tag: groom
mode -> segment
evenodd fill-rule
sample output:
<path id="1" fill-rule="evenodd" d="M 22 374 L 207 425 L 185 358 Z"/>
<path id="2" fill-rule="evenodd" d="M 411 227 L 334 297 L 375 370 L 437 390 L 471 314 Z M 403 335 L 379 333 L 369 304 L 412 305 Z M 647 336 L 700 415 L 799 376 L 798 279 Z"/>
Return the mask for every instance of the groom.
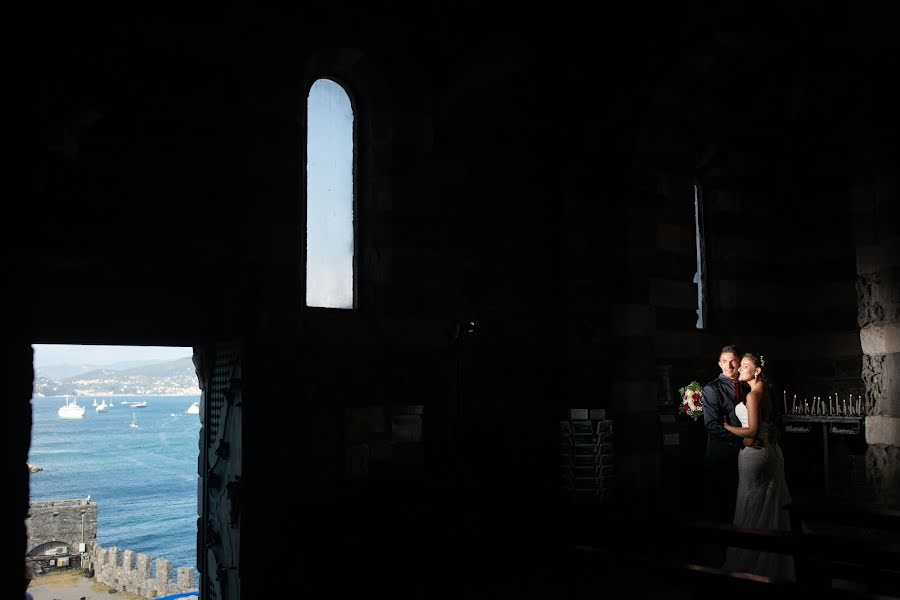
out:
<path id="1" fill-rule="evenodd" d="M 732 344 L 721 349 L 718 363 L 721 373 L 717 378 L 704 386 L 702 390 L 704 423 L 707 431 L 707 441 L 704 463 L 706 514 L 708 520 L 725 523 L 733 523 L 738 481 L 738 471 L 737 462 L 738 454 L 745 444 L 744 438 L 729 432 L 723 427 L 723 423 L 740 427 L 740 421 L 735 415 L 735 405 L 743 399 L 744 393 L 738 380 L 740 358 L 737 350 Z"/>

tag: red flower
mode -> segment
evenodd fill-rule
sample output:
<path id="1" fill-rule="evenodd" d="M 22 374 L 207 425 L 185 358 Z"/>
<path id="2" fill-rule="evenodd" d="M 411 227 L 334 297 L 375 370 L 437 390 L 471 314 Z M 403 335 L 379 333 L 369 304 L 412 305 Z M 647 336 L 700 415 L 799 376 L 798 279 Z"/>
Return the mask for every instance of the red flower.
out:
<path id="1" fill-rule="evenodd" d="M 700 399 L 700 393 L 695 392 L 695 393 L 692 394 L 692 397 L 695 402 Z"/>
<path id="2" fill-rule="evenodd" d="M 700 407 L 700 403 L 699 401 L 695 399 L 693 405 L 694 403 L 694 407 L 698 408 Z"/>

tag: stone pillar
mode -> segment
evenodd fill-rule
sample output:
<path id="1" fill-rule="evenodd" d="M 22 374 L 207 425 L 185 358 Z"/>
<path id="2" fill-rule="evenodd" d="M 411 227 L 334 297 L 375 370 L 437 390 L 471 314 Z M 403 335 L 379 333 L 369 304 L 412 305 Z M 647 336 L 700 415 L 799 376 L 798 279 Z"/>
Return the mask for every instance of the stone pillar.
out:
<path id="1" fill-rule="evenodd" d="M 194 578 L 194 569 L 190 567 L 179 567 L 177 570 L 177 583 L 178 591 L 181 592 L 191 591 L 195 589 Z"/>
<path id="2" fill-rule="evenodd" d="M 137 559 L 137 567 L 136 571 L 137 575 L 143 579 L 151 579 L 151 574 L 152 564 L 149 556 L 145 554 L 138 554 Z"/>
<path id="3" fill-rule="evenodd" d="M 123 554 L 123 561 L 122 570 L 125 577 L 130 576 L 132 571 L 135 569 L 135 555 L 134 551 L 130 550 L 125 550 Z"/>
<path id="4" fill-rule="evenodd" d="M 106 584 L 113 587 L 117 587 L 119 579 L 119 569 L 118 565 L 119 557 L 119 549 L 115 547 L 107 548 L 104 564 L 102 571 L 103 577 L 101 581 Z"/>
<path id="5" fill-rule="evenodd" d="M 867 480 L 872 484 L 876 501 L 890 508 L 900 508 L 900 235 L 898 231 L 900 212 L 896 207 L 900 183 L 886 179 L 857 190 L 854 195 L 854 221 L 857 245 L 858 320 L 863 357 L 862 378 L 866 386 L 865 405 L 865 425 L 867 445 L 866 466 Z"/>
<path id="6" fill-rule="evenodd" d="M 160 558 L 156 560 L 156 579 L 158 584 L 158 588 L 162 590 L 166 589 L 166 586 L 172 581 L 173 563 L 169 560 Z"/>
<path id="7" fill-rule="evenodd" d="M 94 577 L 101 581 L 103 580 L 103 570 L 105 567 L 107 559 L 107 551 L 97 544 L 94 544 L 91 551 L 92 557 L 92 567 L 94 570 Z"/>

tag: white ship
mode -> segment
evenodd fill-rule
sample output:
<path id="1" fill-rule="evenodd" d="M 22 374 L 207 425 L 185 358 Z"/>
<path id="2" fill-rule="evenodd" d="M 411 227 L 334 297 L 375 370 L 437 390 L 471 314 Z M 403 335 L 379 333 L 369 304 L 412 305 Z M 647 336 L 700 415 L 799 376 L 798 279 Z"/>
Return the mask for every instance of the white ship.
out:
<path id="1" fill-rule="evenodd" d="M 131 422 L 130 425 L 131 428 L 138 428 L 139 426 L 137 422 L 136 415 L 137 414 L 133 413 L 133 417 Z"/>
<path id="2" fill-rule="evenodd" d="M 71 403 L 66 395 L 64 405 L 58 409 L 58 417 L 65 419 L 83 419 L 85 410 L 85 407 L 77 405 L 77 401 L 73 399 Z"/>
<path id="3" fill-rule="evenodd" d="M 194 402 L 186 409 L 185 413 L 190 414 L 199 414 L 200 410 L 199 402 Z"/>
<path id="4" fill-rule="evenodd" d="M 100 403 L 102 404 L 96 405 L 95 403 L 96 408 L 96 412 L 99 413 L 105 412 L 111 405 L 107 405 L 104 398 L 104 400 Z"/>

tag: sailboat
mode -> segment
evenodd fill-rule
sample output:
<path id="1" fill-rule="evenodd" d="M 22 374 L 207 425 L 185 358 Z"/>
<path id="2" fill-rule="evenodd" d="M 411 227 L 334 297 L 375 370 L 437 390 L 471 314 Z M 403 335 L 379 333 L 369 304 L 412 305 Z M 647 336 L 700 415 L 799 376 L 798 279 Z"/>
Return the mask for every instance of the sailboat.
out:
<path id="1" fill-rule="evenodd" d="M 137 414 L 133 413 L 133 417 L 131 422 L 130 425 L 131 428 L 138 428 L 139 426 L 136 419 L 136 415 Z"/>
<path id="2" fill-rule="evenodd" d="M 96 410 L 99 413 L 104 412 L 108 409 L 110 405 L 106 405 L 105 398 L 98 406 L 95 402 Z"/>
<path id="3" fill-rule="evenodd" d="M 194 402 L 184 411 L 188 414 L 199 414 L 200 411 L 199 406 L 199 402 Z"/>

